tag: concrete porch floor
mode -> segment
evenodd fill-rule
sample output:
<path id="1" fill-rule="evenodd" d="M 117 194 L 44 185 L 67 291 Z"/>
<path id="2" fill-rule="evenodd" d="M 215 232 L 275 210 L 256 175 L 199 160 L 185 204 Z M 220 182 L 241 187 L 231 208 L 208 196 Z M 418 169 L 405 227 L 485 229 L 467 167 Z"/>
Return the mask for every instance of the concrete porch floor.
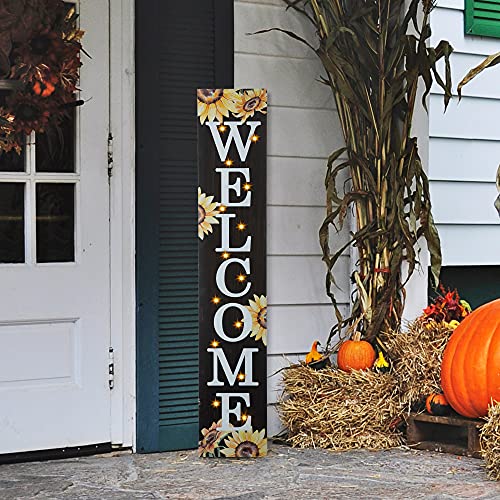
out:
<path id="1" fill-rule="evenodd" d="M 257 460 L 220 460 L 198 459 L 195 452 L 182 452 L 146 455 L 119 454 L 46 462 L 5 465 L 0 466 L 0 499 L 12 500 L 31 499 L 101 499 L 105 500 L 168 499 L 371 499 L 500 499 L 500 485 L 487 479 L 480 460 L 428 452 L 397 450 L 378 452 L 356 451 L 344 453 L 336 453 L 320 450 L 299 450 L 271 444 L 269 457 Z"/>

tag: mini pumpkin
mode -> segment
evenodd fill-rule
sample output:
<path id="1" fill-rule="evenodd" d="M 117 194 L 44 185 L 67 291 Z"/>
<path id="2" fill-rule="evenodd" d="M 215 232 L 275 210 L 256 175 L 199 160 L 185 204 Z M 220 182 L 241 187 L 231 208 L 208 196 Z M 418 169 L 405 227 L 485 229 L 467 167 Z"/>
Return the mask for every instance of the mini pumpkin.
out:
<path id="1" fill-rule="evenodd" d="M 337 359 L 338 367 L 342 370 L 348 372 L 355 370 L 360 370 L 372 368 L 376 358 L 376 354 L 375 350 L 371 344 L 365 340 L 361 340 L 361 332 L 356 332 L 352 340 L 348 340 L 342 343 L 338 352 Z"/>
<path id="2" fill-rule="evenodd" d="M 433 393 L 427 397 L 425 406 L 428 413 L 432 415 L 441 416 L 447 415 L 451 413 L 451 408 L 444 394 Z"/>

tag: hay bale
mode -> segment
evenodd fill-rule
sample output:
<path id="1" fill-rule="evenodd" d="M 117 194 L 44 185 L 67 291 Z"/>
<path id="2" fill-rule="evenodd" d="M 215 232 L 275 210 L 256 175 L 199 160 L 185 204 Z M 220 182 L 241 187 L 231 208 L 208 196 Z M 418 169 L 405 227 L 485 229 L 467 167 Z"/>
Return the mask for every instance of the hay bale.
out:
<path id="1" fill-rule="evenodd" d="M 421 319 L 417 319 L 408 325 L 407 330 L 382 335 L 381 340 L 392 363 L 393 370 L 400 392 L 400 397 L 408 412 L 416 405 L 421 404 L 430 393 L 437 392 L 442 392 L 440 381 L 440 372 L 442 359 L 445 347 L 453 331 L 447 324 Z"/>
<path id="2" fill-rule="evenodd" d="M 288 440 L 292 446 L 330 448 L 337 451 L 361 448 L 375 450 L 396 447 L 403 443 L 402 433 L 396 428 L 401 418 L 402 408 L 398 396 L 397 380 L 390 374 L 380 374 L 370 371 L 356 371 L 346 373 L 335 368 L 328 368 L 321 370 L 314 370 L 306 366 L 294 366 L 284 370 L 283 381 L 284 390 L 278 408 L 281 418 L 288 431 Z"/>
<path id="3" fill-rule="evenodd" d="M 500 404 L 495 405 L 490 407 L 486 424 L 482 427 L 480 437 L 481 453 L 486 463 L 486 467 L 489 477 L 497 481 L 500 481 Z"/>

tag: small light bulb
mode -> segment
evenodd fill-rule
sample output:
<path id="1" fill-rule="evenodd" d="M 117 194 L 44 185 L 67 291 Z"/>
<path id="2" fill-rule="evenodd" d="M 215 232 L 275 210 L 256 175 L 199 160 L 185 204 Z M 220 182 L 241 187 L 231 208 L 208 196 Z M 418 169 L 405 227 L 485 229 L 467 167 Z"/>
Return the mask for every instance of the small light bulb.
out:
<path id="1" fill-rule="evenodd" d="M 227 128 L 224 124 L 221 124 L 218 128 L 220 132 L 225 132 Z"/>
<path id="2" fill-rule="evenodd" d="M 244 414 L 241 415 L 241 420 L 243 421 L 247 421 L 248 417 L 248 415 Z"/>
<path id="3" fill-rule="evenodd" d="M 225 161 L 225 165 L 229 167 L 233 165 L 234 162 L 232 161 L 234 160 L 228 159 Z"/>
<path id="4" fill-rule="evenodd" d="M 220 405 L 221 404 L 220 401 L 216 400 L 215 399 L 212 403 L 212 405 L 214 408 L 218 408 Z"/>
<path id="5" fill-rule="evenodd" d="M 217 348 L 219 346 L 219 342 L 217 340 L 213 340 L 211 343 L 211 346 L 215 348 Z"/>
<path id="6" fill-rule="evenodd" d="M 234 327 L 238 329 L 242 328 L 243 324 L 241 321 L 237 321 L 234 323 Z"/>
<path id="7" fill-rule="evenodd" d="M 251 139 L 254 143 L 258 141 L 259 140 L 259 136 L 257 135 L 253 135 Z"/>
<path id="8" fill-rule="evenodd" d="M 226 206 L 222 205 L 220 205 L 218 209 L 220 213 L 221 212 L 226 212 L 227 208 Z"/>
<path id="9" fill-rule="evenodd" d="M 241 274 L 239 275 L 238 275 L 236 279 L 240 282 L 244 282 L 247 278 L 246 275 Z"/>
<path id="10" fill-rule="evenodd" d="M 215 296 L 212 299 L 212 303 L 216 305 L 220 303 L 221 299 L 219 297 Z"/>
<path id="11" fill-rule="evenodd" d="M 237 225 L 237 229 L 241 231 L 245 230 L 247 226 L 246 225 L 246 224 L 240 221 Z"/>
<path id="12" fill-rule="evenodd" d="M 243 381 L 244 381 L 246 377 L 244 373 L 240 373 L 238 376 L 238 380 Z"/>
<path id="13" fill-rule="evenodd" d="M 224 259 L 228 259 L 230 257 L 230 253 L 226 252 L 223 252 L 221 256 Z"/>
<path id="14" fill-rule="evenodd" d="M 247 183 L 243 185 L 243 189 L 247 191 L 249 191 L 252 187 L 252 185 L 248 183 Z"/>

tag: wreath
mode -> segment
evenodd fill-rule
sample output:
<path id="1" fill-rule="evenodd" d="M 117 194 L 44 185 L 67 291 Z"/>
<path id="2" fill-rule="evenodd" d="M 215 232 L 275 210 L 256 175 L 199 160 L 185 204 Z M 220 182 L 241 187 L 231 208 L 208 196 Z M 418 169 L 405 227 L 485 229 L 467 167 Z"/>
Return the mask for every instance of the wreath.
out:
<path id="1" fill-rule="evenodd" d="M 50 127 L 56 127 L 70 114 L 71 108 L 84 104 L 76 96 L 80 67 L 81 39 L 84 32 L 78 29 L 76 9 L 61 0 L 0 0 L 0 154 L 14 150 L 19 154 L 25 142 L 25 137 L 33 132 L 42 133 Z"/>

